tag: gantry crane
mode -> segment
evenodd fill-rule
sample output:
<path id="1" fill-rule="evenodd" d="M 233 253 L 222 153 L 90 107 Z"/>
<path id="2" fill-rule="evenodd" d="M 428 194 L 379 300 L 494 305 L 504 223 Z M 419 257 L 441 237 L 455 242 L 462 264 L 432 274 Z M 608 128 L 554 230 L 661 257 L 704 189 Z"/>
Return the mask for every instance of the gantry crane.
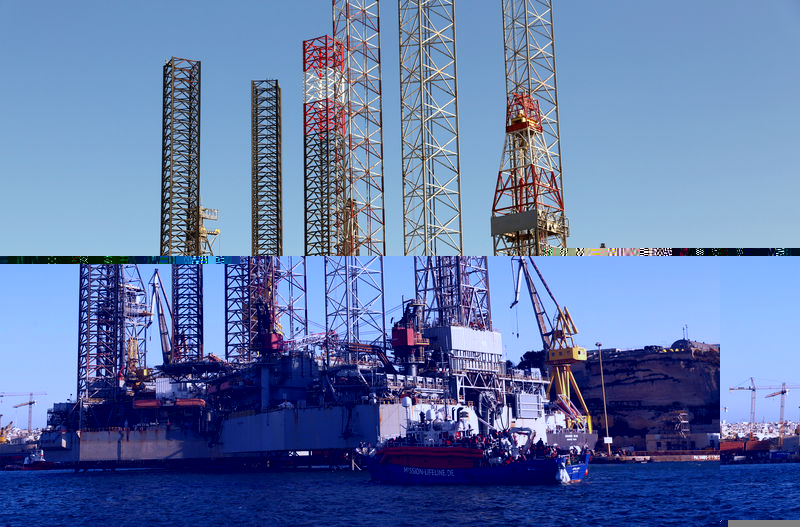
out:
<path id="1" fill-rule="evenodd" d="M 728 391 L 741 390 L 746 390 L 751 391 L 751 398 L 750 421 L 748 436 L 753 439 L 754 435 L 755 417 L 756 391 L 761 390 L 780 390 L 765 397 L 767 398 L 781 395 L 781 404 L 779 426 L 779 447 L 782 447 L 785 425 L 784 415 L 785 407 L 785 397 L 789 389 L 800 389 L 800 386 L 787 386 L 785 382 L 780 386 L 756 386 L 752 377 L 750 379 L 750 386 L 738 387 L 731 387 Z"/>
<path id="2" fill-rule="evenodd" d="M 554 382 L 548 386 L 548 398 L 554 385 L 556 393 L 554 401 L 566 414 L 575 428 L 586 429 L 592 434 L 591 417 L 571 369 L 571 365 L 587 360 L 586 348 L 575 346 L 573 337 L 578 331 L 568 310 L 560 306 L 532 258 L 528 257 L 514 257 L 519 264 L 519 270 L 515 291 L 515 299 L 511 306 L 512 308 L 518 303 L 523 275 L 526 282 L 538 324 L 544 350 L 547 355 L 545 363 L 551 366 Z M 553 321 L 549 319 L 540 296 L 535 286 L 528 267 L 529 260 L 556 307 L 557 313 Z M 574 391 L 575 396 L 582 408 L 583 413 L 575 406 L 570 395 L 570 386 Z"/>
<path id="3" fill-rule="evenodd" d="M 14 404 L 13 408 L 17 408 L 25 406 L 28 406 L 28 426 L 27 430 L 29 435 L 31 434 L 32 430 L 32 410 L 33 406 L 38 402 L 33 399 L 33 395 L 48 395 L 43 392 L 14 393 L 13 393 L 1 392 L 0 397 L 29 396 L 29 401 L 15 405 Z"/>

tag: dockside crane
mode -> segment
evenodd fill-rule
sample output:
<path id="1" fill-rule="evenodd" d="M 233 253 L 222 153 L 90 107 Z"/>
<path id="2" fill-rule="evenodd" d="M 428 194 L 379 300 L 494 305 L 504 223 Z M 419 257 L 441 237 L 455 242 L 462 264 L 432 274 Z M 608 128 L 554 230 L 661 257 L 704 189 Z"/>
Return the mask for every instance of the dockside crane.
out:
<path id="1" fill-rule="evenodd" d="M 548 398 L 554 385 L 556 392 L 554 402 L 570 419 L 577 428 L 585 429 L 592 433 L 591 417 L 571 369 L 571 365 L 587 360 L 586 348 L 575 346 L 573 336 L 579 332 L 567 308 L 559 305 L 533 259 L 529 257 L 516 257 L 511 260 L 518 262 L 518 273 L 515 291 L 515 299 L 510 307 L 514 307 L 519 301 L 522 280 L 524 276 L 539 329 L 546 358 L 545 363 L 552 367 L 553 382 L 548 386 Z M 529 261 L 558 311 L 552 322 L 548 316 L 540 295 L 536 288 L 528 266 Z M 573 404 L 570 387 L 581 406 L 582 411 Z"/>
<path id="2" fill-rule="evenodd" d="M 28 406 L 28 425 L 27 429 L 29 436 L 32 432 L 32 410 L 33 406 L 38 403 L 33 398 L 34 395 L 48 395 L 43 392 L 14 393 L 1 392 L 0 397 L 27 396 L 29 397 L 29 401 L 15 405 L 14 404 L 13 408 L 18 408 Z"/>

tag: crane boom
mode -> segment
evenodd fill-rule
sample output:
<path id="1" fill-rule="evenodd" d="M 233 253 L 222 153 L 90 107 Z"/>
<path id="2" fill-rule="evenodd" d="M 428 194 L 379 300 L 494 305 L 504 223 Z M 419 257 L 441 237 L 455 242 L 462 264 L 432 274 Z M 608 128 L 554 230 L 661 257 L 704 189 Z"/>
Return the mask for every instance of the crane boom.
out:
<path id="1" fill-rule="evenodd" d="M 516 284 L 515 300 L 511 305 L 512 309 L 518 302 L 523 275 L 528 289 L 542 340 L 547 365 L 551 366 L 553 381 L 548 387 L 548 397 L 552 388 L 556 391 L 554 401 L 560 404 L 577 428 L 585 428 L 592 432 L 591 416 L 571 370 L 571 365 L 587 360 L 586 349 L 574 346 L 573 335 L 577 333 L 577 328 L 568 310 L 559 305 L 532 257 L 516 257 L 519 262 L 519 273 Z M 558 314 L 554 322 L 549 319 L 527 264 L 529 258 L 538 276 L 556 307 Z M 570 393 L 574 394 L 575 399 L 580 403 L 583 413 L 573 404 Z"/>
<path id="2" fill-rule="evenodd" d="M 158 313 L 158 319 L 162 349 L 162 353 L 164 364 L 170 364 L 172 361 L 172 350 L 171 341 L 162 303 L 161 297 L 158 293 L 159 288 L 163 296 L 171 319 L 172 319 L 172 312 L 157 269 L 154 272 L 152 291 L 153 300 L 151 303 L 156 305 Z"/>
<path id="3" fill-rule="evenodd" d="M 518 257 L 519 265 L 518 276 L 515 294 L 515 300 L 510 307 L 512 308 L 518 303 L 521 287 L 521 281 L 524 276 L 536 317 L 543 345 L 543 350 L 548 352 L 551 348 L 551 341 L 552 329 L 548 326 L 549 320 L 538 293 L 527 265 L 527 257 Z M 538 274 L 542 278 L 540 273 Z"/>

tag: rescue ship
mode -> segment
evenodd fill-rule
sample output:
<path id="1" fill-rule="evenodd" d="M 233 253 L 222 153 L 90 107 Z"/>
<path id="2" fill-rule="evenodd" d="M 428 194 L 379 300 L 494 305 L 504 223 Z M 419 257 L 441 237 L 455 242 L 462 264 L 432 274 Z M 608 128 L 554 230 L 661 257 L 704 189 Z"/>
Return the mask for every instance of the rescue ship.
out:
<path id="1" fill-rule="evenodd" d="M 464 413 L 457 409 L 453 412 L 455 419 L 447 419 L 448 413 L 446 405 L 441 411 L 430 410 L 421 414 L 418 422 L 409 418 L 405 437 L 394 438 L 382 444 L 372 453 L 367 462 L 372 479 L 376 482 L 398 484 L 530 485 L 565 484 L 580 482 L 587 475 L 590 455 L 587 451 L 574 447 L 569 450 L 561 450 L 545 444 L 541 437 L 534 443 L 536 432 L 528 428 L 513 427 L 502 431 L 496 429 L 487 434 L 474 434 Z M 408 409 L 411 405 L 410 398 L 404 398 L 402 405 Z"/>

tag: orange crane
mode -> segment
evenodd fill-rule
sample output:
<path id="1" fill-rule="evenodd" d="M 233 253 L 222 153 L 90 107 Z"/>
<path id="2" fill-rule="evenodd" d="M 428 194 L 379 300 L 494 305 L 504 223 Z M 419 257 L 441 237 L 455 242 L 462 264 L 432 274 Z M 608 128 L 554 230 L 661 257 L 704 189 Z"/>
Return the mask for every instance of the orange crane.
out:
<path id="1" fill-rule="evenodd" d="M 28 406 L 28 434 L 30 435 L 32 431 L 32 410 L 33 406 L 37 403 L 33 398 L 34 395 L 47 395 L 46 393 L 42 392 L 14 393 L 0 392 L 0 397 L 27 396 L 29 396 L 29 401 L 27 402 L 21 403 L 13 406 L 13 408 L 18 408 L 24 406 Z"/>

